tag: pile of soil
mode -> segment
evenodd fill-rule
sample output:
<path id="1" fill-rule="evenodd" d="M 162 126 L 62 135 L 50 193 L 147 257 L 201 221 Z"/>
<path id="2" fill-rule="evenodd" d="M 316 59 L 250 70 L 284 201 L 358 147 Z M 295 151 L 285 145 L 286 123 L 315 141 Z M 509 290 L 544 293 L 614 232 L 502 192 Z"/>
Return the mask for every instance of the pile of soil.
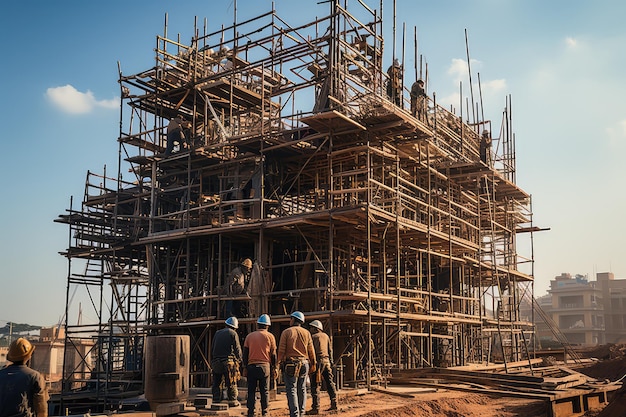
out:
<path id="1" fill-rule="evenodd" d="M 547 417 L 546 402 L 526 399 L 492 397 L 488 395 L 453 391 L 441 391 L 414 395 L 414 398 L 404 398 L 379 392 L 371 392 L 364 395 L 354 396 L 347 396 L 339 400 L 339 411 L 322 411 L 320 415 L 348 417 L 431 417 L 435 416 L 456 417 L 513 417 L 517 416 L 534 417 Z M 285 417 L 289 415 L 288 411 L 284 408 L 278 409 L 271 407 L 271 417 Z M 327 397 L 322 394 L 321 409 L 325 410 L 329 404 Z"/>
<path id="2" fill-rule="evenodd" d="M 597 379 L 603 381 L 603 380 L 616 381 L 626 375 L 626 356 L 622 356 L 614 359 L 605 360 L 597 362 L 583 369 L 578 369 L 578 371 L 586 375 Z"/>
<path id="3" fill-rule="evenodd" d="M 622 344 L 606 344 L 604 345 L 600 345 L 586 350 L 580 351 L 581 356 L 588 358 L 595 358 L 600 360 L 604 360 L 617 359 L 626 357 L 626 345 Z"/>
<path id="4" fill-rule="evenodd" d="M 450 417 L 479 417 L 492 416 L 496 417 L 531 416 L 546 416 L 546 404 L 541 401 L 535 401 L 507 398 L 506 400 L 481 394 L 464 394 L 460 397 L 447 393 L 443 398 L 414 400 L 407 404 L 390 410 L 380 411 L 372 411 L 362 415 L 368 417 L 400 417 L 404 416 L 419 417 L 445 416 Z"/>

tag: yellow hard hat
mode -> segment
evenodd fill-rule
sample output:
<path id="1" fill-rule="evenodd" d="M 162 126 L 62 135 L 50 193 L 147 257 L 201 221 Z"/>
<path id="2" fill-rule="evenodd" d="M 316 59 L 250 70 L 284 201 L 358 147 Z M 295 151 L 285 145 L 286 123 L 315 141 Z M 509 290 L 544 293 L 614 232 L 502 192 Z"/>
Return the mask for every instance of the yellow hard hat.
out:
<path id="1" fill-rule="evenodd" d="M 242 265 L 248 268 L 252 268 L 252 261 L 248 258 L 247 258 L 243 260 Z"/>
<path id="2" fill-rule="evenodd" d="M 7 356 L 7 359 L 12 362 L 18 362 L 27 360 L 32 354 L 35 348 L 27 339 L 23 338 L 18 338 L 11 343 Z"/>

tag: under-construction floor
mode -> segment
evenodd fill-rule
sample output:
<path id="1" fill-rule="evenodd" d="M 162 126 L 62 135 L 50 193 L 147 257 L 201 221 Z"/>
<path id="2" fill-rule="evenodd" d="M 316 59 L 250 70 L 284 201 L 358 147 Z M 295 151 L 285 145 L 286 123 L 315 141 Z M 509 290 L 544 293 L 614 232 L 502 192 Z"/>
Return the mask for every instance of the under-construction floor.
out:
<path id="1" fill-rule="evenodd" d="M 157 35 L 154 64 L 136 75 L 119 74 L 122 102 L 119 142 L 120 165 L 114 175 L 88 172 L 83 200 L 56 220 L 69 225 L 68 317 L 72 317 L 71 299 L 87 293 L 99 322 L 66 325 L 67 346 L 83 346 L 86 340 L 93 342 L 90 352 L 65 355 L 64 394 L 68 397 L 89 387 L 106 407 L 111 398 L 141 391 L 144 343 L 146 335 L 189 335 L 191 340 L 191 387 L 210 387 L 210 348 L 213 335 L 229 314 L 238 315 L 242 340 L 262 313 L 270 314 L 277 339 L 294 309 L 304 312 L 307 322 L 318 318 L 332 337 L 336 363 L 343 385 L 366 386 L 385 380 L 395 370 L 524 360 L 531 356 L 532 327 L 530 318 L 520 314 L 520 305 L 532 295 L 532 257 L 519 253 L 518 234 L 533 231 L 530 196 L 515 184 L 515 146 L 507 100 L 498 134 L 490 121 L 459 116 L 436 104 L 428 94 L 411 103 L 409 82 L 395 79 L 384 50 L 380 14 L 359 2 L 349 11 L 338 2 L 330 2 L 328 16 L 297 25 L 288 24 L 274 11 L 213 31 L 196 29 L 189 43 Z M 254 263 L 243 289 L 233 290 L 230 272 L 248 258 Z M 167 152 L 167 127 L 176 115 L 185 119 L 183 137 Z"/>

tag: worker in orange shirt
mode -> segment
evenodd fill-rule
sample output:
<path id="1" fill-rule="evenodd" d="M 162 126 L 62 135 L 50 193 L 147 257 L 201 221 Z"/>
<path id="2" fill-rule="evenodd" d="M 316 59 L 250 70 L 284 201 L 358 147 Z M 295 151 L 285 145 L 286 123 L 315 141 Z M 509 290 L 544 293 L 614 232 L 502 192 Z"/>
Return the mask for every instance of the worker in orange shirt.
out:
<path id="1" fill-rule="evenodd" d="M 270 317 L 266 314 L 262 314 L 257 321 L 257 330 L 249 334 L 244 340 L 243 353 L 243 364 L 246 370 L 248 387 L 247 400 L 248 416 L 253 417 L 255 414 L 256 392 L 257 385 L 259 389 L 262 416 L 268 416 L 270 376 L 276 374 L 276 353 L 277 349 L 276 342 L 274 335 L 267 330 L 271 324 Z"/>

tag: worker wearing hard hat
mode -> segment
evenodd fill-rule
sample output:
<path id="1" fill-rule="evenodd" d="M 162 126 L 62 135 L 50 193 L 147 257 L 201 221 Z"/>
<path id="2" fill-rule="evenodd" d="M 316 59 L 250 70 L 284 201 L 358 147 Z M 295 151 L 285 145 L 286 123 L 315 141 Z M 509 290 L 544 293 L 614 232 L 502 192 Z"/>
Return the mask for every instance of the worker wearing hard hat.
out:
<path id="1" fill-rule="evenodd" d="M 388 98 L 395 104 L 400 107 L 402 107 L 402 87 L 403 69 L 401 64 L 398 59 L 394 59 L 393 64 L 388 68 L 387 73 L 388 77 L 386 90 Z"/>
<path id="2" fill-rule="evenodd" d="M 243 362 L 247 375 L 247 386 L 248 390 L 247 397 L 248 416 L 255 416 L 256 394 L 257 385 L 259 389 L 262 416 L 268 416 L 269 398 L 270 376 L 275 375 L 276 366 L 277 360 L 276 355 L 277 347 L 274 335 L 268 331 L 271 322 L 270 317 L 266 314 L 262 314 L 257 321 L 257 330 L 249 334 L 245 339 L 243 349 Z"/>
<path id="3" fill-rule="evenodd" d="M 169 156 L 172 152 L 174 147 L 174 143 L 179 143 L 179 149 L 183 149 L 185 138 L 184 129 L 191 127 L 191 124 L 186 120 L 182 114 L 178 114 L 178 115 L 171 119 L 166 129 L 167 133 L 167 140 L 166 147 L 165 156 Z"/>
<path id="4" fill-rule="evenodd" d="M 287 399 L 291 417 L 301 417 L 305 414 L 306 394 L 306 380 L 307 374 L 315 372 L 316 368 L 316 357 L 310 332 L 301 326 L 305 323 L 304 313 L 295 310 L 291 315 L 290 327 L 282 332 L 278 347 L 278 360 L 283 372 L 283 378 L 285 382 Z"/>
<path id="5" fill-rule="evenodd" d="M 35 348 L 29 341 L 23 338 L 18 338 L 11 343 L 8 351 L 7 358 L 12 364 L 0 370 L 0 416 L 23 417 L 48 417 L 48 412 L 47 402 L 49 398 L 45 382 L 41 374 L 27 366 Z"/>
<path id="6" fill-rule="evenodd" d="M 479 147 L 480 160 L 487 165 L 491 165 L 491 153 L 492 141 L 491 136 L 489 130 L 483 130 L 480 142 Z"/>
<path id="7" fill-rule="evenodd" d="M 235 317 L 230 317 L 225 320 L 226 327 L 216 332 L 213 339 L 212 348 L 211 363 L 213 379 L 212 392 L 212 403 L 218 403 L 222 401 L 222 390 L 221 385 L 223 380 L 226 386 L 229 406 L 236 407 L 240 405 L 237 399 L 238 395 L 237 382 L 240 378 L 239 368 L 242 358 L 242 354 L 239 336 L 236 331 L 238 328 L 238 319 Z"/>
<path id="8" fill-rule="evenodd" d="M 411 112 L 413 116 L 424 122 L 425 122 L 426 113 L 427 105 L 427 97 L 425 91 L 424 85 L 424 81 L 422 78 L 418 78 L 411 87 L 410 94 Z"/>
<path id="9" fill-rule="evenodd" d="M 246 289 L 249 282 L 253 264 L 250 258 L 246 258 L 230 272 L 227 279 L 229 296 L 237 296 L 246 294 Z M 225 315 L 232 316 L 245 317 L 247 314 L 247 310 L 245 302 L 239 301 L 227 300 Z"/>
<path id="10" fill-rule="evenodd" d="M 245 293 L 245 289 L 248 283 L 250 275 L 251 270 L 253 265 L 250 259 L 247 258 L 242 261 L 240 265 L 234 268 L 230 273 L 230 279 L 231 293 L 236 294 L 241 294 Z"/>
<path id="11" fill-rule="evenodd" d="M 337 397 L 336 388 L 333 379 L 332 368 L 333 356 L 332 345 L 329 336 L 323 332 L 323 324 L 318 320 L 314 320 L 310 324 L 314 349 L 315 349 L 317 362 L 317 370 L 311 380 L 312 408 L 307 414 L 319 414 L 320 397 L 322 377 L 326 383 L 327 390 L 330 398 L 331 404 L 329 410 L 337 410 Z"/>

